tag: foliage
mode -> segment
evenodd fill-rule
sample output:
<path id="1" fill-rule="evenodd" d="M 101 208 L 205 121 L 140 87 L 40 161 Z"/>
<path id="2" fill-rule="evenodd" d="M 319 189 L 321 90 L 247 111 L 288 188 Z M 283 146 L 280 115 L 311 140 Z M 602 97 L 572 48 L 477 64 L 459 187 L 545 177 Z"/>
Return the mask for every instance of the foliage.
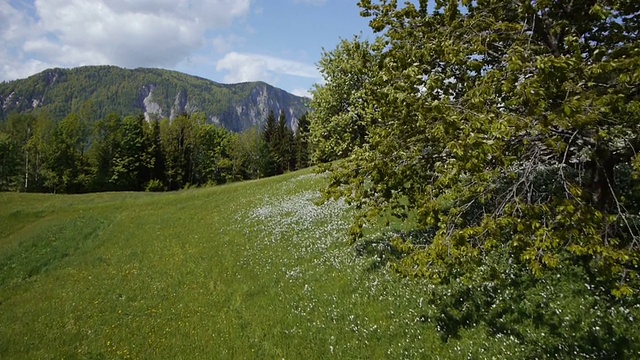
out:
<path id="1" fill-rule="evenodd" d="M 276 121 L 275 115 L 272 110 L 268 115 L 262 134 L 262 148 L 261 152 L 262 174 L 265 176 L 271 176 L 281 174 L 288 171 L 297 169 L 298 160 L 296 156 L 298 152 L 308 152 L 308 143 L 303 142 L 299 143 L 301 147 L 298 151 L 294 132 L 288 127 L 285 113 L 282 110 Z"/>
<path id="2" fill-rule="evenodd" d="M 227 145 L 229 150 L 231 165 L 233 179 L 255 179 L 260 177 L 262 173 L 262 162 L 261 158 L 264 145 L 261 131 L 258 127 L 253 127 L 239 134 L 233 134 L 227 138 Z"/>
<path id="3" fill-rule="evenodd" d="M 276 118 L 274 112 L 270 111 L 265 123 L 262 133 L 262 143 L 261 156 L 260 154 L 262 173 L 266 176 L 276 175 L 278 171 L 277 152 L 278 136 Z"/>
<path id="4" fill-rule="evenodd" d="M 351 154 L 354 149 L 359 147 L 367 142 L 366 133 L 369 118 L 364 117 L 363 104 L 371 94 L 368 86 L 371 76 L 371 69 L 375 64 L 376 60 L 374 51 L 377 47 L 356 37 L 352 41 L 342 40 L 338 46 L 332 51 L 323 51 L 320 61 L 318 65 L 324 79 L 324 85 L 316 85 L 312 91 L 313 96 L 310 106 L 313 111 L 309 114 L 311 131 L 310 139 L 314 146 L 312 157 L 315 162 L 327 162 L 343 158 Z"/>
<path id="5" fill-rule="evenodd" d="M 327 196 L 343 197 L 361 211 L 350 231 L 354 239 L 361 238 L 372 223 L 417 229 L 423 236 L 394 241 L 394 251 L 404 254 L 390 265 L 404 275 L 427 279 L 437 290 L 432 302 L 439 307 L 444 325 L 457 328 L 468 320 L 491 333 L 500 332 L 501 324 L 486 316 L 499 301 L 514 309 L 504 313 L 509 335 L 531 331 L 541 342 L 540 356 L 573 350 L 599 357 L 605 354 L 623 354 L 635 340 L 624 336 L 629 321 L 604 309 L 617 305 L 624 313 L 637 306 L 631 301 L 640 290 L 640 194 L 635 183 L 640 174 L 637 150 L 640 146 L 640 3 L 621 1 L 527 1 L 518 3 L 499 1 L 439 1 L 429 10 L 427 0 L 398 6 L 396 1 L 362 1 L 362 14 L 371 18 L 370 26 L 379 36 L 367 57 L 373 59 L 358 99 L 341 112 L 342 116 L 359 115 L 365 131 L 365 141 L 352 149 L 348 158 L 333 164 Z M 571 299 L 584 299 L 583 306 L 593 306 L 599 314 L 585 320 L 585 324 L 606 324 L 607 330 L 582 329 L 579 321 L 557 322 L 542 298 L 526 309 L 521 299 L 532 301 L 543 288 Z M 359 69 L 360 60 L 326 56 L 325 68 Z M 499 283 L 509 297 L 488 299 L 482 288 L 485 283 Z M 507 269 L 529 283 L 503 282 L 502 275 Z M 323 137 L 332 122 L 316 122 L 315 138 Z M 540 323 L 516 326 L 528 316 L 539 317 Z M 572 335 L 578 340 L 570 350 L 559 348 Z M 547 326 L 556 330 L 544 341 Z M 568 304 L 566 310 L 579 315 L 579 310 Z M 605 336 L 607 344 L 593 340 Z M 326 89 L 335 85 L 329 78 Z M 498 268 L 485 272 L 485 266 Z M 502 259 L 499 266 L 490 263 Z"/>
<path id="6" fill-rule="evenodd" d="M 272 112 L 270 122 L 273 127 L 267 134 L 261 134 L 256 127 L 237 135 L 217 125 L 209 124 L 201 113 L 183 114 L 173 119 L 146 121 L 143 115 L 122 117 L 115 112 L 95 122 L 92 103 L 82 105 L 79 114 L 73 113 L 56 125 L 44 110 L 36 115 L 15 113 L 0 129 L 0 190 L 75 193 L 94 191 L 113 191 L 174 190 L 208 184 L 216 184 L 268 176 L 295 169 L 298 165 L 295 158 L 296 152 L 308 153 L 308 143 L 302 141 L 299 146 L 282 113 L 279 126 Z M 262 138 L 268 135 L 271 140 L 267 144 Z"/>
<path id="7" fill-rule="evenodd" d="M 277 155 L 276 156 L 278 164 L 278 173 L 283 173 L 291 170 L 295 170 L 296 158 L 295 159 L 294 134 L 287 124 L 287 120 L 284 111 L 281 111 L 278 119 L 277 136 L 278 142 L 275 146 Z"/>
<path id="8" fill-rule="evenodd" d="M 309 166 L 311 162 L 309 145 L 310 141 L 310 128 L 309 116 L 306 112 L 303 116 L 298 119 L 297 127 L 296 131 L 294 135 L 295 157 L 296 161 L 296 169 L 300 169 L 305 168 Z"/>
<path id="9" fill-rule="evenodd" d="M 13 181 L 14 175 L 18 166 L 18 152 L 16 151 L 16 147 L 9 134 L 0 131 L 0 190 L 9 190 L 13 185 Z"/>
<path id="10" fill-rule="evenodd" d="M 54 129 L 51 138 L 51 144 L 46 155 L 46 162 L 47 166 L 43 169 L 44 187 L 53 192 L 76 193 L 85 191 L 89 186 L 90 179 L 89 162 L 86 155 L 89 133 L 89 123 L 82 119 L 76 114 L 71 114 L 61 121 Z"/>
<path id="11" fill-rule="evenodd" d="M 407 274 L 429 277 L 436 282 L 449 282 L 459 268 L 464 269 L 495 248 L 507 245 L 509 256 L 539 276 L 545 269 L 582 263 L 594 279 L 605 281 L 617 297 L 637 291 L 640 238 L 637 193 L 621 187 L 640 171 L 635 150 L 640 144 L 638 83 L 640 71 L 640 49 L 634 38 L 640 29 L 640 5 L 621 2 L 598 3 L 582 2 L 533 2 L 517 7 L 505 2 L 438 2 L 434 14 L 428 14 L 425 1 L 419 9 L 409 3 L 399 9 L 394 2 L 360 1 L 364 16 L 372 16 L 371 27 L 382 34 L 378 41 L 386 44 L 374 53 L 378 66 L 369 72 L 368 86 L 377 90 L 363 100 L 359 113 L 366 115 L 368 145 L 356 149 L 348 161 L 341 162 L 334 173 L 332 190 L 364 208 L 370 218 L 389 215 L 402 219 L 414 213 L 421 227 L 435 229 L 431 244 L 413 248 L 404 263 Z"/>
<path id="12" fill-rule="evenodd" d="M 193 116 L 189 114 L 184 114 L 177 117 L 174 121 L 164 120 L 161 125 L 161 132 L 162 146 L 166 155 L 166 173 L 168 188 L 172 190 L 176 190 L 195 183 L 194 181 L 196 164 L 195 157 L 198 150 L 198 135 L 200 127 L 204 125 L 204 119 L 200 116 Z"/>
<path id="13" fill-rule="evenodd" d="M 150 192 L 159 192 L 167 190 L 161 180 L 156 179 L 152 179 L 154 180 L 150 180 L 146 186 L 145 191 Z"/>
<path id="14" fill-rule="evenodd" d="M 118 190 L 138 190 L 143 188 L 144 184 L 149 181 L 149 170 L 151 166 L 148 152 L 150 147 L 149 140 L 145 133 L 146 124 L 143 115 L 136 116 L 138 117 L 129 116 L 125 117 L 117 130 L 116 136 L 117 140 L 116 148 L 112 158 L 112 174 L 109 181 L 114 184 L 114 188 Z"/>

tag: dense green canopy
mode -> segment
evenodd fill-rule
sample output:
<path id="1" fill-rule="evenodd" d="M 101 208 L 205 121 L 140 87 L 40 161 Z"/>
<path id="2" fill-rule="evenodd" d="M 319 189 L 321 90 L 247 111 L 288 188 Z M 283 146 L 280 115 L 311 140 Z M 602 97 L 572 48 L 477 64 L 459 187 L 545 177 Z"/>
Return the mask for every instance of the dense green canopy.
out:
<path id="1" fill-rule="evenodd" d="M 358 3 L 378 37 L 372 45 L 357 39 L 342 42 L 335 50 L 325 53 L 320 64 L 327 83 L 315 90 L 312 137 L 328 137 L 319 144 L 318 160 L 346 159 L 333 163 L 328 196 L 344 197 L 362 211 L 350 234 L 358 240 L 373 220 L 395 231 L 383 248 L 396 259 L 390 264 L 403 274 L 428 278 L 432 284 L 442 284 L 446 290 L 434 290 L 435 304 L 443 309 L 438 321 L 447 334 L 451 328 L 485 322 L 494 334 L 512 335 L 525 342 L 532 341 L 535 357 L 579 351 L 588 354 L 621 354 L 633 335 L 622 330 L 628 320 L 615 320 L 612 314 L 595 316 L 596 322 L 610 324 L 611 334 L 603 335 L 567 317 L 560 321 L 547 301 L 531 307 L 531 301 L 545 285 L 576 304 L 590 298 L 594 308 L 607 308 L 640 291 L 640 186 L 640 3 L 634 0 L 587 0 L 559 1 L 447 0 L 408 2 L 401 6 L 392 0 L 363 0 Z M 548 325 L 546 340 L 533 336 Z M 534 331 L 526 326 L 528 318 L 537 318 Z M 576 283 L 591 289 L 586 294 L 573 287 Z M 592 341 L 603 336 L 607 341 Z"/>
<path id="2" fill-rule="evenodd" d="M 367 92 L 359 91 L 359 103 L 350 102 L 340 115 L 314 125 L 331 129 L 344 118 L 355 116 L 366 126 L 366 140 L 358 144 L 347 161 L 340 162 L 334 175 L 334 191 L 351 199 L 373 216 L 392 214 L 402 219 L 415 212 L 420 227 L 433 230 L 427 247 L 407 243 L 405 247 L 410 254 L 401 265 L 404 272 L 446 281 L 453 269 L 475 260 L 497 247 L 506 247 L 515 258 L 526 263 L 534 273 L 579 259 L 589 263 L 591 272 L 617 281 L 616 295 L 631 294 L 627 282 L 636 277 L 640 243 L 638 189 L 633 183 L 640 169 L 640 97 L 640 47 L 637 39 L 640 28 L 640 3 L 622 1 L 519 1 L 438 1 L 434 12 L 429 15 L 426 0 L 418 8 L 410 3 L 398 9 L 395 1 L 360 1 L 364 15 L 372 17 L 371 27 L 380 34 L 381 46 L 370 48 L 371 65 L 364 76 Z M 337 50 L 324 56 L 327 72 L 349 60 L 340 56 L 346 49 L 357 48 L 355 43 L 343 42 Z M 360 69 L 361 57 L 350 59 L 350 66 Z M 320 114 L 329 108 L 316 99 Z M 318 92 L 333 86 L 331 82 Z"/>

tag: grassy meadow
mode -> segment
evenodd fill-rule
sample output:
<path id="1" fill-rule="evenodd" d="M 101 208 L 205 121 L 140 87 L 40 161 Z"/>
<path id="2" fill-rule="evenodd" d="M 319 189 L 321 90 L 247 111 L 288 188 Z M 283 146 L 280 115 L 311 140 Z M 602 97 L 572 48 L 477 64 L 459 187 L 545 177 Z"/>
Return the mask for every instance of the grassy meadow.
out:
<path id="1" fill-rule="evenodd" d="M 109 193 L 78 195 L 61 195 L 0 193 L 0 359 L 74 359 L 148 358 L 171 359 L 215 358 L 247 359 L 386 358 L 441 358 L 517 356 L 518 345 L 509 339 L 484 336 L 482 331 L 445 342 L 440 339 L 435 324 L 423 320 L 428 310 L 421 299 L 426 285 L 418 281 L 403 279 L 383 266 L 375 256 L 358 254 L 344 240 L 350 213 L 344 202 L 336 201 L 316 205 L 324 178 L 307 170 L 269 179 L 167 193 Z"/>

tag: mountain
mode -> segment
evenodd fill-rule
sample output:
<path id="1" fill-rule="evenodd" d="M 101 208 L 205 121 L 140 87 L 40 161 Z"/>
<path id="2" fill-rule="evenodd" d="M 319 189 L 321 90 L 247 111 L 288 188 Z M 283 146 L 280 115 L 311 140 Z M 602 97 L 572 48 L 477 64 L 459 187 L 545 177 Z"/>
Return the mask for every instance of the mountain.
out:
<path id="1" fill-rule="evenodd" d="M 0 83 L 0 121 L 6 120 L 12 112 L 46 111 L 54 120 L 59 120 L 71 113 L 78 111 L 89 103 L 97 120 L 112 112 L 124 115 L 144 113 L 146 118 L 173 118 L 185 112 L 191 113 L 198 112 L 204 113 L 209 122 L 219 124 L 228 129 L 237 132 L 263 124 L 270 110 L 277 114 L 284 109 L 289 126 L 296 127 L 297 119 L 307 111 L 308 99 L 294 95 L 263 82 L 253 82 L 234 84 L 224 84 L 174 71 L 147 68 L 125 69 L 114 66 L 88 66 L 70 69 L 49 69 L 24 79 Z"/>

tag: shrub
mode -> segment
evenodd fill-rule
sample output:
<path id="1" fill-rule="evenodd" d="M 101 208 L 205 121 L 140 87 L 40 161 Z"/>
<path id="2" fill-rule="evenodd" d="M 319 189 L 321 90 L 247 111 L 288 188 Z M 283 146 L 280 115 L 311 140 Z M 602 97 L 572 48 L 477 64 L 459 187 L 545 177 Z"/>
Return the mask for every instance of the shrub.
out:
<path id="1" fill-rule="evenodd" d="M 149 181 L 145 189 L 145 191 L 150 192 L 161 192 L 166 190 L 166 188 L 162 182 L 163 181 L 157 180 L 159 179 L 155 179 Z"/>

